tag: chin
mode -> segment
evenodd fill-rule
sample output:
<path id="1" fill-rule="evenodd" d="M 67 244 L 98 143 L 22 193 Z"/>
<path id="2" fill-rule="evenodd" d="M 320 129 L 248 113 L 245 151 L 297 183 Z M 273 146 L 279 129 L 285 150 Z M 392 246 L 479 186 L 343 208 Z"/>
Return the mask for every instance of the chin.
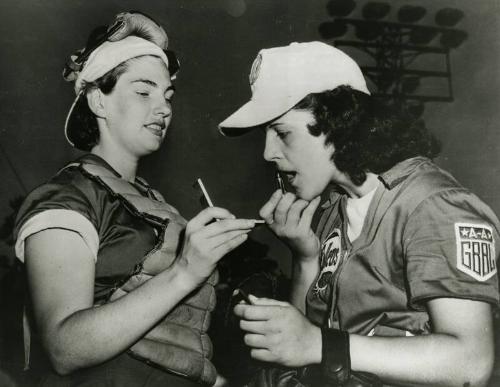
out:
<path id="1" fill-rule="evenodd" d="M 150 146 L 148 147 L 144 147 L 141 151 L 137 152 L 139 157 L 144 157 L 156 152 L 160 147 L 158 146 L 154 147 Z"/>
<path id="2" fill-rule="evenodd" d="M 149 144 L 148 143 L 146 147 L 145 145 L 145 152 L 150 153 L 152 153 L 160 149 L 161 146 L 163 141 L 161 139 L 160 141 L 156 141 Z"/>
<path id="3" fill-rule="evenodd" d="M 301 188 L 296 188 L 294 194 L 295 192 L 296 197 L 304 200 L 309 201 L 313 199 L 315 197 L 312 193 L 305 190 L 299 189 Z"/>
<path id="4" fill-rule="evenodd" d="M 311 201 L 312 200 L 318 196 L 321 195 L 322 191 L 318 192 L 318 190 L 310 189 L 313 187 L 300 188 L 302 187 L 296 187 L 295 190 L 295 195 L 299 198 L 307 201 Z"/>

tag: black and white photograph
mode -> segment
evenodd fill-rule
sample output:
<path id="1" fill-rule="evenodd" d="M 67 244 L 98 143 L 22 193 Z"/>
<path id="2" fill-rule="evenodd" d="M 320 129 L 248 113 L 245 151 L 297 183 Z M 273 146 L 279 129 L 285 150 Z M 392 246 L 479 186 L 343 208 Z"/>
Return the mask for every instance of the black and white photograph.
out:
<path id="1" fill-rule="evenodd" d="M 70 0 L 3 0 L 0 5 L 0 250 L 0 386 L 5 387 L 389 387 L 393 386 L 500 387 L 500 219 L 500 3 L 496 0 Z"/>

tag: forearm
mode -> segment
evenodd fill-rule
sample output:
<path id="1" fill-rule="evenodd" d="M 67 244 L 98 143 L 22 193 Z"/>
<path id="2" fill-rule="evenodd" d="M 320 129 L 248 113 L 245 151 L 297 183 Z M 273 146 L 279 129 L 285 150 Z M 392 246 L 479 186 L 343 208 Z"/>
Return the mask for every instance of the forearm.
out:
<path id="1" fill-rule="evenodd" d="M 128 348 L 141 337 L 180 302 L 195 286 L 189 284 L 184 271 L 177 266 L 159 274 L 126 295 L 114 301 L 101 306 L 80 310 L 71 314 L 45 332 L 45 343 L 49 350 L 49 354 L 57 371 L 64 374 L 71 372 L 77 369 L 102 363 Z"/>
<path id="2" fill-rule="evenodd" d="M 479 350 L 482 346 L 451 335 L 434 333 L 434 334 L 415 337 L 368 337 L 350 334 L 350 346 L 351 366 L 352 370 L 368 372 L 375 374 L 386 382 L 402 385 L 447 386 L 484 386 L 491 372 L 493 355 L 492 348 L 488 351 Z"/>
<path id="3" fill-rule="evenodd" d="M 304 313 L 305 313 L 305 302 L 307 293 L 312 283 L 316 277 L 319 269 L 318 257 L 307 258 L 294 256 L 292 262 L 292 276 L 290 298 L 290 303 Z"/>

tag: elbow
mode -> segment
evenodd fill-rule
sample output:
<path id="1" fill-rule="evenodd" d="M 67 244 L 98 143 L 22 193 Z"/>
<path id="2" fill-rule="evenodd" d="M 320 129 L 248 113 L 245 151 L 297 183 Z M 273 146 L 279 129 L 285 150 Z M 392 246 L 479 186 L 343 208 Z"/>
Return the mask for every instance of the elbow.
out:
<path id="1" fill-rule="evenodd" d="M 47 355 L 53 370 L 59 375 L 64 376 L 68 375 L 82 367 L 83 366 L 79 365 L 75 358 L 75 354 L 70 351 L 66 346 L 52 342 L 46 342 L 45 347 Z"/>
<path id="2" fill-rule="evenodd" d="M 78 344 L 75 340 L 68 339 L 68 334 L 61 329 L 46 329 L 41 331 L 41 338 L 43 347 L 53 370 L 60 376 L 66 376 L 81 368 L 88 366 Z"/>
<path id="3" fill-rule="evenodd" d="M 58 375 L 65 376 L 81 369 L 91 367 L 100 364 L 100 362 L 93 354 L 88 355 L 78 347 L 76 343 L 50 343 L 49 345 L 45 345 L 46 352 L 52 368 Z"/>
<path id="4" fill-rule="evenodd" d="M 60 351 L 55 351 L 53 350 L 48 352 L 50 362 L 53 369 L 57 374 L 61 376 L 65 376 L 70 374 L 75 371 L 79 367 L 76 367 L 70 359 L 70 357 Z"/>
<path id="5" fill-rule="evenodd" d="M 52 367 L 55 372 L 60 376 L 66 376 L 72 373 L 74 371 L 70 368 L 69 368 L 62 364 L 58 363 L 52 362 Z"/>

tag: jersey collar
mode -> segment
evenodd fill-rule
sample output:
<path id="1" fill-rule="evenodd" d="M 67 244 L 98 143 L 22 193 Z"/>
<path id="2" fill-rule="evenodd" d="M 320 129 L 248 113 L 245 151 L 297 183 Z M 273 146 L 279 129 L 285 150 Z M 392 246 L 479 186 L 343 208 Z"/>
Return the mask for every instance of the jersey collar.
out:
<path id="1" fill-rule="evenodd" d="M 387 171 L 379 175 L 379 180 L 383 183 L 386 188 L 390 190 L 392 189 L 404 181 L 408 176 L 412 174 L 415 169 L 420 165 L 425 162 L 429 162 L 431 160 L 425 157 L 419 156 L 417 157 L 410 158 L 400 162 Z"/>

